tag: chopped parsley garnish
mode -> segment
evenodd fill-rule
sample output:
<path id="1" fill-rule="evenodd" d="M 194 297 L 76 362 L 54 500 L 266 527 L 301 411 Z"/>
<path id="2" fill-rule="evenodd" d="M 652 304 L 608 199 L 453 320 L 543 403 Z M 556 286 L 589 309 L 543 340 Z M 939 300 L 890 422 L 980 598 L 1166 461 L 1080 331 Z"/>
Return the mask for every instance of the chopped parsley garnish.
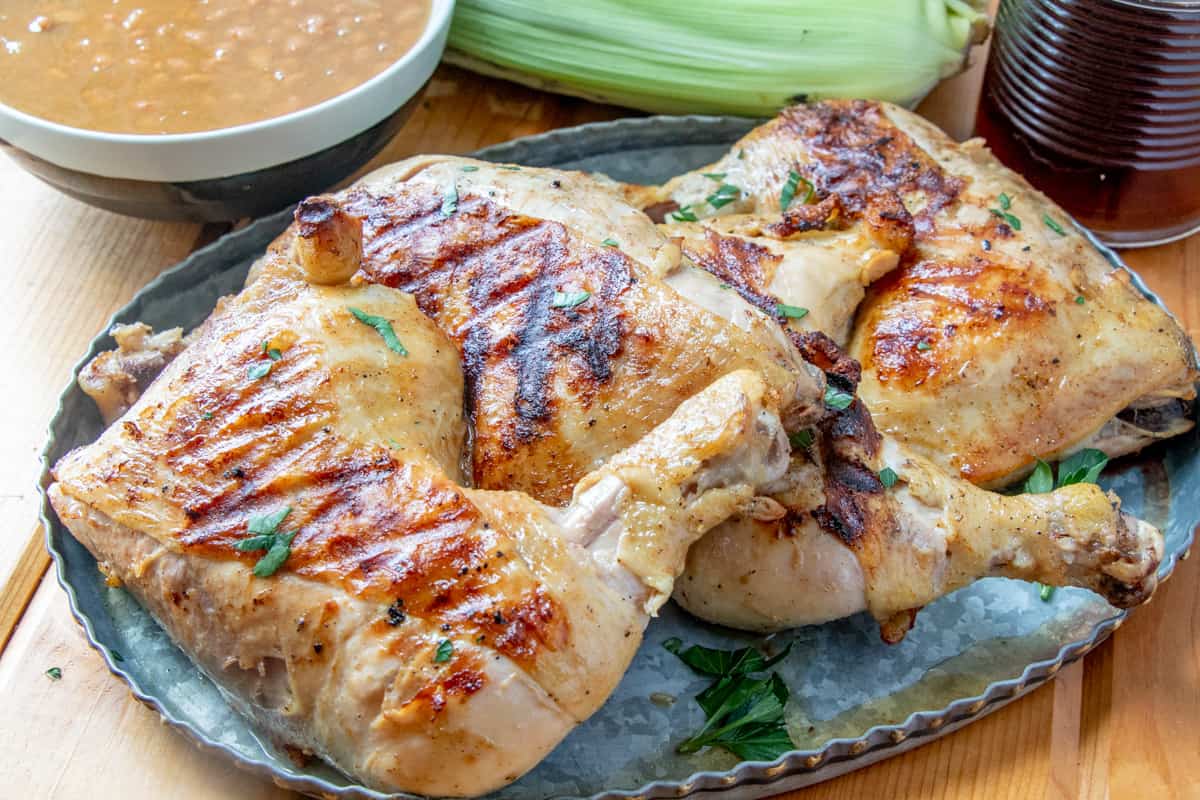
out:
<path id="1" fill-rule="evenodd" d="M 698 218 L 689 204 L 678 209 L 670 215 L 673 220 L 681 222 L 697 222 Z"/>
<path id="2" fill-rule="evenodd" d="M 552 308 L 563 308 L 568 309 L 577 307 L 586 301 L 591 297 L 591 292 L 584 290 L 571 292 L 555 291 L 551 304 Z"/>
<path id="3" fill-rule="evenodd" d="M 1082 305 L 1086 303 L 1085 298 L 1081 295 L 1075 297 L 1074 302 L 1077 304 Z"/>
<path id="4" fill-rule="evenodd" d="M 879 480 L 885 488 L 890 488 L 894 486 L 898 479 L 898 475 L 891 467 L 884 467 L 878 474 Z"/>
<path id="5" fill-rule="evenodd" d="M 1051 492 L 1054 487 L 1053 473 L 1049 464 L 1038 458 L 1035 468 L 1024 483 L 1022 489 L 1023 493 L 1037 494 Z"/>
<path id="6" fill-rule="evenodd" d="M 270 373 L 272 364 L 269 360 L 265 362 L 258 362 L 250 366 L 247 372 L 248 378 L 252 380 L 258 380 L 264 378 Z"/>
<path id="7" fill-rule="evenodd" d="M 1001 209 L 1006 210 L 1010 210 L 1012 202 L 1010 197 L 1005 193 L 1001 193 L 998 198 L 998 201 Z"/>
<path id="8" fill-rule="evenodd" d="M 995 216 L 1004 220 L 1014 231 L 1020 231 L 1022 226 L 1020 219 L 1009 212 L 997 209 L 990 209 L 990 212 Z"/>
<path id="9" fill-rule="evenodd" d="M 705 177 L 718 182 L 723 182 L 726 176 L 726 173 L 720 172 L 716 172 L 712 173 L 700 173 Z"/>
<path id="10" fill-rule="evenodd" d="M 444 217 L 448 217 L 452 215 L 456 212 L 458 205 L 458 193 L 455 184 L 452 182 L 444 188 L 440 214 Z"/>
<path id="11" fill-rule="evenodd" d="M 781 661 L 790 653 L 791 645 L 775 657 L 767 659 L 756 649 L 747 647 L 732 651 L 722 650 L 696 645 L 683 649 L 683 643 L 678 637 L 672 637 L 663 643 L 664 649 L 679 657 L 687 665 L 700 674 L 722 677 L 742 675 L 752 672 L 759 672 L 768 669 Z"/>
<path id="12" fill-rule="evenodd" d="M 1076 452 L 1060 463 L 1058 469 L 1058 487 L 1081 483 L 1096 483 L 1100 474 L 1108 462 L 1108 456 L 1100 450 L 1090 448 Z"/>
<path id="13" fill-rule="evenodd" d="M 497 165 L 498 168 L 509 171 L 520 171 L 521 167 L 516 165 Z"/>
<path id="14" fill-rule="evenodd" d="M 212 420 L 214 417 L 213 413 L 209 411 L 205 411 L 202 415 L 202 419 L 206 420 Z"/>
<path id="15" fill-rule="evenodd" d="M 920 340 L 916 346 L 917 351 L 927 351 L 931 349 L 932 345 L 926 340 Z"/>
<path id="16" fill-rule="evenodd" d="M 265 516 L 251 517 L 248 523 L 248 532 L 255 535 L 235 543 L 235 548 L 242 552 L 265 550 L 266 554 L 254 565 L 253 572 L 256 576 L 264 578 L 273 575 L 286 560 L 290 554 L 290 547 L 296 532 L 284 533 L 278 531 L 278 527 L 291 512 L 291 507 L 287 506 Z"/>
<path id="17" fill-rule="evenodd" d="M 112 648 L 109 648 L 109 654 L 113 660 L 119 663 L 124 662 L 124 658 L 120 652 Z"/>
<path id="18" fill-rule="evenodd" d="M 776 303 L 776 313 L 780 316 L 790 319 L 800 319 L 804 317 L 809 313 L 808 309 L 798 306 L 781 303 Z"/>
<path id="19" fill-rule="evenodd" d="M 744 160 L 745 154 L 745 153 L 744 149 L 739 149 L 738 154 L 737 156 L 738 160 Z"/>
<path id="20" fill-rule="evenodd" d="M 479 170 L 479 167 L 474 165 L 466 165 L 461 168 L 461 172 L 474 172 Z"/>
<path id="21" fill-rule="evenodd" d="M 849 407 L 853 402 L 854 398 L 853 394 L 847 392 L 831 384 L 827 384 L 824 397 L 825 405 L 829 408 L 835 410 L 843 410 Z"/>
<path id="22" fill-rule="evenodd" d="M 449 661 L 453 654 L 453 644 L 449 639 L 440 642 L 437 647 L 434 659 L 434 662 L 441 663 Z"/>
<path id="23" fill-rule="evenodd" d="M 267 355 L 270 360 L 277 361 L 281 359 L 281 351 L 276 348 L 271 348 L 267 339 L 262 342 L 261 350 L 263 354 Z"/>
<path id="24" fill-rule="evenodd" d="M 602 241 L 602 245 L 609 247 L 620 247 L 619 242 L 611 238 L 607 238 Z"/>
<path id="25" fill-rule="evenodd" d="M 814 435 L 811 429 L 805 429 L 788 435 L 789 441 L 793 448 L 804 449 L 811 447 L 814 441 Z"/>
<path id="26" fill-rule="evenodd" d="M 56 681 L 61 680 L 62 676 L 62 670 L 58 667 L 51 667 L 46 670 L 45 673 L 51 680 Z"/>
<path id="27" fill-rule="evenodd" d="M 351 314 L 360 322 L 375 329 L 383 339 L 387 347 L 394 352 L 402 356 L 407 356 L 408 352 L 396 335 L 390 321 L 383 317 L 369 314 L 355 307 L 347 307 Z"/>
<path id="28" fill-rule="evenodd" d="M 1035 582 L 1035 585 L 1038 589 L 1039 598 L 1044 602 L 1048 602 L 1052 599 L 1056 589 L 1056 587 Z"/>
<path id="29" fill-rule="evenodd" d="M 804 178 L 796 170 L 790 170 L 780 195 L 781 211 L 786 211 L 795 198 L 799 186 L 802 182 L 806 189 L 804 196 L 800 200 L 800 204 L 808 204 L 815 193 L 815 187 L 811 182 Z"/>
<path id="30" fill-rule="evenodd" d="M 694 753 L 708 746 L 721 746 L 744 760 L 773 760 L 795 748 L 784 722 L 784 710 L 790 692 L 776 673 L 757 679 L 750 674 L 765 671 L 788 655 L 791 645 L 774 658 L 767 659 L 758 650 L 751 648 L 727 651 L 695 646 L 683 650 L 681 640 L 674 638 L 664 642 L 664 647 L 701 674 L 715 678 L 714 682 L 694 698 L 705 714 L 706 721 L 701 729 L 678 746 L 679 753 Z"/>
<path id="31" fill-rule="evenodd" d="M 1088 448 L 1075 453 L 1058 464 L 1058 475 L 1056 483 L 1051 466 L 1039 458 L 1034 470 L 1022 486 L 1022 492 L 1036 494 L 1049 492 L 1057 488 L 1079 483 L 1095 483 L 1108 461 L 1108 456 L 1099 450 Z"/>
<path id="32" fill-rule="evenodd" d="M 736 200 L 742 192 L 739 188 L 730 184 L 722 183 L 715 192 L 706 198 L 706 202 L 715 209 L 720 208 Z"/>
<path id="33" fill-rule="evenodd" d="M 1042 219 L 1046 226 L 1048 227 L 1056 233 L 1065 237 L 1066 232 L 1062 225 L 1047 214 L 1043 214 Z"/>

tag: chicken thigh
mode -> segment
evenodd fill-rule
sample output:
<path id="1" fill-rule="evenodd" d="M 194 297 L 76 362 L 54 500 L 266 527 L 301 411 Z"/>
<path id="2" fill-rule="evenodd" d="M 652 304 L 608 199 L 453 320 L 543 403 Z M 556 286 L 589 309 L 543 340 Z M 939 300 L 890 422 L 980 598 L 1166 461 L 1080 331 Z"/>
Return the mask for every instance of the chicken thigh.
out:
<path id="1" fill-rule="evenodd" d="M 764 381 L 751 371 L 731 371 L 680 404 L 657 426 L 579 481 L 566 508 L 550 508 L 521 493 L 464 488 L 459 451 L 466 433 L 459 353 L 407 294 L 387 287 L 343 283 L 355 270 L 356 222 L 318 201 L 304 208 L 289 255 L 261 267 L 255 282 L 220 307 L 131 408 L 94 443 L 69 453 L 56 465 L 49 497 L 61 520 L 236 704 L 282 742 L 325 759 L 374 789 L 440 795 L 479 795 L 520 777 L 609 696 L 637 649 L 647 617 L 669 596 L 689 544 L 782 475 L 789 449 Z"/>

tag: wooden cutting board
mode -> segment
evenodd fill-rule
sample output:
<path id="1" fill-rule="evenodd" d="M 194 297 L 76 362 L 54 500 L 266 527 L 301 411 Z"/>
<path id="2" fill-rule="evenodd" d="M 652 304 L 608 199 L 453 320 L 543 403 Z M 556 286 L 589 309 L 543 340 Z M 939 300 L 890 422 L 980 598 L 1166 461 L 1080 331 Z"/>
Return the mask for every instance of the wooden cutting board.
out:
<path id="1" fill-rule="evenodd" d="M 47 566 L 36 518 L 36 454 L 58 393 L 70 378 L 73 363 L 111 314 L 157 272 L 224 232 L 228 227 L 157 223 L 119 217 L 81 205 L 37 182 L 6 160 L 0 160 L 0 237 L 9 283 L 0 300 L 0 364 L 8 409 L 0 418 L 0 666 L 0 796 L 18 798 L 239 798 L 280 798 L 292 795 L 200 751 L 161 724 L 156 715 L 132 700 L 89 648 Z M 1032 695 L 930 746 L 801 792 L 804 798 L 1090 798 L 1161 797 L 1200 798 L 1200 565 L 1185 561 L 1149 608 L 1140 609 L 1111 640 Z M 417 152 L 466 152 L 501 141 L 562 126 L 626 116 L 630 112 L 537 92 L 445 68 L 436 75 L 420 109 L 375 163 L 383 163 Z M 1128 261 L 1181 318 L 1193 337 L 1200 338 L 1200 236 L 1184 242 L 1125 254 Z M 945 84 L 923 105 L 921 111 L 960 138 L 970 131 L 979 78 L 978 69 Z M 49 667 L 61 668 L 61 681 L 44 674 Z"/>

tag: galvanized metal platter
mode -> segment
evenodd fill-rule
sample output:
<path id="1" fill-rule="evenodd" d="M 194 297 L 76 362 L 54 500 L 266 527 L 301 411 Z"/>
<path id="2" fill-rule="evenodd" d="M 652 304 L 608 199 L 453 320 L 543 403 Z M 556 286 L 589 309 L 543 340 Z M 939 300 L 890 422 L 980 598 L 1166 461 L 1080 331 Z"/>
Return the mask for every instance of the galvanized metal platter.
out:
<path id="1" fill-rule="evenodd" d="M 881 643 L 875 623 L 864 615 L 778 635 L 772 641 L 699 623 L 671 606 L 651 626 L 632 668 L 604 708 L 574 732 L 538 768 L 492 797 L 498 800 L 545 798 L 670 798 L 719 793 L 735 798 L 755 798 L 819 782 L 905 751 L 961 727 L 1024 694 L 1103 641 L 1127 617 L 1088 591 L 1067 588 L 1044 603 L 1031 585 L 989 578 L 924 608 L 909 636 L 896 647 Z M 229 709 L 219 691 L 198 672 L 143 609 L 122 589 L 107 588 L 91 556 L 42 504 L 48 546 L 75 615 L 111 670 L 168 723 L 203 748 L 218 752 L 282 786 L 327 798 L 382 798 L 319 762 L 301 767 Z M 787 722 L 797 750 L 772 763 L 738 763 L 722 750 L 680 756 L 674 746 L 702 722 L 702 711 L 690 700 L 705 684 L 660 646 L 670 636 L 714 646 L 736 647 L 750 642 L 772 649 L 793 641 L 793 653 L 777 668 L 793 692 Z M 603 172 L 618 179 L 652 183 L 713 160 L 754 123 L 748 120 L 710 117 L 658 117 L 589 125 L 522 139 L 481 151 L 481 158 Z M 197 252 L 146 286 L 112 321 L 190 328 L 204 320 L 220 296 L 238 290 L 251 262 L 290 221 L 289 211 L 260 220 Z M 1110 467 L 1101 482 L 1121 494 L 1127 509 L 1161 527 L 1168 547 L 1159 574 L 1165 579 L 1189 548 L 1200 517 L 1200 452 L 1195 432 Z M 95 439 L 103 425 L 90 400 L 73 385 L 63 393 L 44 453 L 43 487 L 49 484 L 49 466 L 70 449 Z M 114 344 L 106 334 L 97 337 L 81 363 Z M 1115 266 L 1122 266 L 1115 253 L 1096 245 Z M 1134 284 L 1158 302 L 1135 274 Z"/>

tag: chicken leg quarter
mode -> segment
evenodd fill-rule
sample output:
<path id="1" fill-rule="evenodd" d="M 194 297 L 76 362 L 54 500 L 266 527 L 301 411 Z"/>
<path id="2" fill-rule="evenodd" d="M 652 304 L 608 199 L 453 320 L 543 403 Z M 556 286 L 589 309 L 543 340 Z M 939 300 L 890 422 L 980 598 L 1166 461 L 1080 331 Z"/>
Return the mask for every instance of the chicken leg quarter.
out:
<path id="1" fill-rule="evenodd" d="M 681 404 L 656 427 L 580 479 L 566 508 L 552 509 L 521 493 L 464 488 L 458 459 L 465 434 L 459 353 L 404 292 L 380 286 L 347 286 L 355 248 L 333 246 L 355 238 L 357 223 L 328 208 L 305 208 L 288 263 L 262 269 L 253 284 L 221 305 L 133 406 L 94 443 L 69 453 L 57 465 L 49 496 L 60 518 L 111 575 L 133 593 L 199 666 L 231 695 L 237 707 L 283 742 L 324 758 L 376 790 L 474 796 L 504 785 L 533 766 L 608 697 L 633 657 L 649 615 L 669 596 L 689 545 L 782 475 L 789 450 L 766 383 L 753 371 L 731 371 Z"/>

